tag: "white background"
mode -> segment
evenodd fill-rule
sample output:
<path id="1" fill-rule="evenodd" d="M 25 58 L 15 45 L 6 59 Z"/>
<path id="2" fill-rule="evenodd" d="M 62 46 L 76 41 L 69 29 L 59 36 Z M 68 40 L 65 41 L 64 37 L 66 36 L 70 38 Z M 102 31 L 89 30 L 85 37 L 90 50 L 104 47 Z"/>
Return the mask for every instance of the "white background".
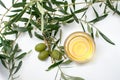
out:
<path id="1" fill-rule="evenodd" d="M 120 35 L 120 16 L 111 14 L 105 19 L 94 25 L 99 29 L 113 41 L 116 45 L 114 46 L 110 44 L 109 44 L 100 37 L 99 39 L 95 39 L 96 45 L 96 51 L 94 56 L 92 60 L 89 62 L 85 64 L 81 64 L 73 63 L 67 67 L 71 67 L 72 65 L 72 68 L 64 68 L 63 70 L 66 74 L 83 77 L 86 80 L 120 80 Z M 54 79 L 57 69 L 52 70 L 48 72 L 45 71 L 47 68 L 51 63 L 50 59 L 44 62 L 39 61 L 37 57 L 38 53 L 34 51 L 34 47 L 37 43 L 42 42 L 37 39 L 38 38 L 31 39 L 27 36 L 24 34 L 22 34 L 20 38 L 18 40 L 19 43 L 21 48 L 24 50 L 22 51 L 28 51 L 32 49 L 32 53 L 31 53 L 25 57 L 23 65 L 18 75 L 20 75 L 19 79 L 16 80 L 54 80 Z M 63 31 L 63 40 L 71 33 L 77 31 L 81 31 L 81 26 L 75 23 L 68 25 L 62 27 Z M 0 80 L 7 80 L 7 76 L 8 77 L 6 69 L 0 64 Z M 7 6 L 9 6 L 11 2 L 8 0 L 1 0 L 4 1 Z M 0 13 L 4 13 L 5 11 L 0 5 Z"/>

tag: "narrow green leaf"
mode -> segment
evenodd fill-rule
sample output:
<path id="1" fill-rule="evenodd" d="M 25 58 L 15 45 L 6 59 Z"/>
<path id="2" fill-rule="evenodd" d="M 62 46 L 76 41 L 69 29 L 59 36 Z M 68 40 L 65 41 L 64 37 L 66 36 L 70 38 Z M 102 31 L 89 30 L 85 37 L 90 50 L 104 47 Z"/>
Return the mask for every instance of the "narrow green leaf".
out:
<path id="1" fill-rule="evenodd" d="M 119 5 L 118 1 L 115 6 L 115 9 L 118 10 Z"/>
<path id="2" fill-rule="evenodd" d="M 17 43 L 14 48 L 13 53 L 14 54 L 18 51 L 19 47 Z"/>
<path id="3" fill-rule="evenodd" d="M 19 33 L 16 31 L 10 31 L 8 32 L 1 33 L 4 35 L 8 35 L 15 34 Z"/>
<path id="4" fill-rule="evenodd" d="M 15 0 L 12 0 L 12 6 L 14 4 Z"/>
<path id="5" fill-rule="evenodd" d="M 70 19 L 71 17 L 72 19 L 72 15 L 66 15 L 68 16 L 64 16 L 60 18 L 61 17 L 54 17 L 55 20 L 61 21 L 65 21 Z"/>
<path id="6" fill-rule="evenodd" d="M 47 10 L 53 12 L 57 11 L 51 7 L 46 5 L 47 4 L 43 4 L 43 7 Z"/>
<path id="7" fill-rule="evenodd" d="M 56 36 L 58 32 L 59 28 L 54 31 L 54 36 Z"/>
<path id="8" fill-rule="evenodd" d="M 72 15 L 67 15 L 69 16 L 64 16 L 61 20 L 61 21 L 65 21 L 70 19 L 71 17 L 72 19 Z"/>
<path id="9" fill-rule="evenodd" d="M 67 65 L 71 63 L 72 61 L 69 59 L 61 64 L 66 65 Z"/>
<path id="10" fill-rule="evenodd" d="M 107 5 L 105 5 L 104 9 L 104 13 L 107 13 Z"/>
<path id="11" fill-rule="evenodd" d="M 62 29 L 60 29 L 59 37 L 60 41 L 59 40 L 60 44 L 62 40 Z"/>
<path id="12" fill-rule="evenodd" d="M 73 9 L 75 10 L 75 1 L 77 0 L 71 0 L 73 5 Z"/>
<path id="13" fill-rule="evenodd" d="M 104 35 L 100 30 L 99 33 L 103 38 L 105 40 L 109 43 L 113 45 L 115 45 L 114 41 L 113 43 L 106 35 Z"/>
<path id="14" fill-rule="evenodd" d="M 44 40 L 43 36 L 39 34 L 36 32 L 33 34 L 39 39 Z"/>
<path id="15" fill-rule="evenodd" d="M 79 77 L 71 76 L 67 75 L 68 79 L 69 80 L 85 80 L 83 78 Z"/>
<path id="16" fill-rule="evenodd" d="M 78 24 L 79 22 L 79 21 L 77 17 L 74 13 L 70 7 L 70 10 L 74 19 Z"/>
<path id="17" fill-rule="evenodd" d="M 18 9 L 14 10 L 11 10 L 11 12 L 19 12 L 23 10 L 24 9 Z"/>
<path id="18" fill-rule="evenodd" d="M 91 36 L 94 40 L 94 34 L 92 26 L 91 29 Z"/>
<path id="19" fill-rule="evenodd" d="M 52 31 L 53 30 L 57 30 L 61 27 L 57 24 L 49 24 L 51 25 L 47 25 L 47 28 Z"/>
<path id="20" fill-rule="evenodd" d="M 41 5 L 38 1 L 37 4 L 37 8 L 40 13 L 41 13 L 41 18 L 42 16 L 43 14 L 44 16 L 45 11 L 43 7 L 43 5 Z"/>
<path id="21" fill-rule="evenodd" d="M 80 22 L 81 24 L 81 26 L 84 32 L 86 32 L 82 22 Z"/>
<path id="22" fill-rule="evenodd" d="M 111 0 L 106 0 L 106 3 L 109 8 L 119 15 L 120 15 L 120 11 L 119 11 L 116 9 L 114 7 L 111 3 Z"/>
<path id="23" fill-rule="evenodd" d="M 3 59 L 1 59 L 1 62 L 3 66 L 7 69 L 8 69 L 7 64 L 6 66 L 6 61 Z"/>
<path id="24" fill-rule="evenodd" d="M 90 34 L 92 31 L 91 32 L 91 28 L 88 24 L 87 27 L 87 29 Z"/>
<path id="25" fill-rule="evenodd" d="M 41 29 L 41 27 L 39 26 L 42 26 L 36 23 L 36 22 L 31 19 L 30 22 L 30 23 L 39 29 Z"/>
<path id="26" fill-rule="evenodd" d="M 18 2 L 20 3 L 13 4 L 13 6 L 14 8 L 23 7 L 27 4 L 23 2 Z"/>
<path id="27" fill-rule="evenodd" d="M 98 0 L 92 0 L 92 3 L 94 3 Z"/>
<path id="28" fill-rule="evenodd" d="M 21 1 L 25 3 L 27 1 L 28 0 L 23 0 Z"/>
<path id="29" fill-rule="evenodd" d="M 59 5 L 66 4 L 62 1 L 51 0 L 52 3 L 58 5 Z"/>
<path id="30" fill-rule="evenodd" d="M 27 30 L 27 28 L 23 27 L 17 27 L 16 30 L 20 32 L 26 32 Z"/>
<path id="31" fill-rule="evenodd" d="M 62 79 L 67 80 L 86 80 L 80 77 L 70 76 L 63 73 L 61 73 L 61 75 Z"/>
<path id="32" fill-rule="evenodd" d="M 0 54 L 0 59 L 5 59 L 9 57 L 3 54 Z"/>
<path id="33" fill-rule="evenodd" d="M 68 14 L 68 13 L 64 8 L 60 7 L 59 10 L 61 13 L 69 15 Z"/>
<path id="34" fill-rule="evenodd" d="M 52 6 L 52 5 L 51 1 L 47 1 L 48 4 L 51 8 Z"/>
<path id="35" fill-rule="evenodd" d="M 60 39 L 58 39 L 54 44 L 52 48 L 53 51 L 57 45 L 60 41 Z"/>
<path id="36" fill-rule="evenodd" d="M 22 18 L 18 21 L 24 22 L 28 22 L 29 19 L 27 18 Z"/>
<path id="37" fill-rule="evenodd" d="M 28 6 L 26 7 L 17 15 L 5 25 L 5 27 L 10 25 L 15 22 L 16 22 L 22 17 L 26 10 Z"/>
<path id="38" fill-rule="evenodd" d="M 82 8 L 78 10 L 77 10 L 73 13 L 80 13 L 85 11 L 89 8 L 87 7 L 83 7 L 85 8 Z"/>
<path id="39" fill-rule="evenodd" d="M 11 67 L 10 69 L 9 80 L 11 76 L 12 75 L 15 68 L 15 63 L 13 63 L 12 62 Z"/>
<path id="40" fill-rule="evenodd" d="M 22 65 L 22 61 L 20 61 L 14 73 L 14 74 L 18 72 Z"/>
<path id="41" fill-rule="evenodd" d="M 75 20 L 73 19 L 71 19 L 66 22 L 67 23 L 71 23 Z"/>
<path id="42" fill-rule="evenodd" d="M 60 65 L 63 61 L 63 60 L 60 61 L 55 63 L 48 67 L 49 68 L 45 71 L 49 71 L 54 68 Z"/>
<path id="43" fill-rule="evenodd" d="M 99 17 L 99 15 L 97 11 L 96 11 L 94 7 L 92 7 L 97 18 Z"/>
<path id="44" fill-rule="evenodd" d="M 98 31 L 97 30 L 95 36 L 98 37 L 99 37 Z"/>
<path id="45" fill-rule="evenodd" d="M 87 10 L 82 14 L 81 19 L 85 16 L 86 18 L 86 14 Z"/>
<path id="46" fill-rule="evenodd" d="M 68 80 L 62 72 L 61 74 L 61 78 L 64 80 Z"/>
<path id="47" fill-rule="evenodd" d="M 0 5 L 6 9 L 7 9 L 4 3 L 0 0 Z"/>
<path id="48" fill-rule="evenodd" d="M 68 3 L 69 2 L 65 1 L 64 8 L 65 11 L 67 11 L 68 7 Z"/>
<path id="49" fill-rule="evenodd" d="M 19 55 L 14 59 L 16 59 L 20 60 L 20 59 L 24 58 L 27 53 L 25 53 L 27 52 L 23 53 Z"/>
<path id="50" fill-rule="evenodd" d="M 86 2 L 88 2 L 88 0 L 83 0 Z"/>
<path id="51" fill-rule="evenodd" d="M 104 15 L 98 17 L 88 22 L 91 22 L 95 23 L 102 20 L 108 16 L 108 14 L 104 14 Z"/>
<path id="52" fill-rule="evenodd" d="M 16 16 L 17 15 L 19 14 L 13 14 L 11 15 L 7 15 L 7 17 L 11 17 L 12 18 Z"/>
<path id="53" fill-rule="evenodd" d="M 32 33 L 33 28 L 30 23 L 27 28 L 29 36 L 32 38 L 33 34 L 32 36 Z"/>

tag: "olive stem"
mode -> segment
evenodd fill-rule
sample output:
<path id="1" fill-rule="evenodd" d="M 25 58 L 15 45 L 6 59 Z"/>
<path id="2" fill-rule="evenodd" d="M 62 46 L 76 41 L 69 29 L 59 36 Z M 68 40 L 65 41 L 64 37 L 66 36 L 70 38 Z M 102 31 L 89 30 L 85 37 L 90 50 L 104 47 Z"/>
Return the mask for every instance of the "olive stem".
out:
<path id="1" fill-rule="evenodd" d="M 46 38 L 44 32 L 42 33 L 44 40 L 44 41 L 47 46 L 50 53 L 49 55 L 51 56 L 51 44 Z M 54 61 L 52 57 L 51 58 L 51 62 L 54 63 Z"/>

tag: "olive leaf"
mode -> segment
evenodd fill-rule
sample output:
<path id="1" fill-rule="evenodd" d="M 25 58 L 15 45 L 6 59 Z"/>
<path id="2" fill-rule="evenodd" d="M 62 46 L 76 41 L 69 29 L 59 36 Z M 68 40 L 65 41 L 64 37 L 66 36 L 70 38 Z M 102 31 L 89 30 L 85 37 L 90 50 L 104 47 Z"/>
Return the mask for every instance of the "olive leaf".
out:
<path id="1" fill-rule="evenodd" d="M 14 4 L 15 0 L 12 0 L 12 6 Z"/>
<path id="2" fill-rule="evenodd" d="M 111 3 L 111 0 L 106 0 L 106 3 L 109 8 L 119 15 L 120 15 L 120 11 L 119 11 L 116 9 L 114 7 Z"/>
<path id="3" fill-rule="evenodd" d="M 70 9 L 71 13 L 74 19 L 78 24 L 79 22 L 79 21 L 77 17 L 74 12 L 73 12 L 71 8 Z"/>
<path id="4" fill-rule="evenodd" d="M 98 37 L 99 37 L 98 31 L 96 31 L 95 36 Z"/>
<path id="5" fill-rule="evenodd" d="M 60 4 L 62 5 L 65 4 L 64 1 L 63 1 L 51 0 L 52 3 L 57 5 L 61 5 Z"/>
<path id="6" fill-rule="evenodd" d="M 84 8 L 79 9 L 73 12 L 76 13 L 80 13 L 85 11 L 89 8 L 88 7 L 84 7 Z"/>
<path id="7" fill-rule="evenodd" d="M 46 71 L 49 71 L 54 68 L 60 65 L 63 61 L 64 60 L 60 60 L 62 61 L 56 62 L 50 66 L 48 68 Z"/>
<path id="8" fill-rule="evenodd" d="M 91 22 L 95 23 L 102 20 L 108 16 L 108 14 L 104 14 L 104 15 L 98 17 L 88 22 Z"/>
<path id="9" fill-rule="evenodd" d="M 56 46 L 57 46 L 60 41 L 60 39 L 58 39 L 54 44 L 52 48 L 52 50 L 54 50 Z"/>
<path id="10" fill-rule="evenodd" d="M 39 39 L 44 40 L 43 36 L 39 34 L 36 32 L 34 32 L 34 35 Z"/>
<path id="11" fill-rule="evenodd" d="M 92 32 L 91 29 L 91 28 L 88 24 L 87 26 L 87 30 L 90 34 Z"/>
<path id="12" fill-rule="evenodd" d="M 64 8 L 65 11 L 69 10 L 68 9 L 68 3 L 69 2 L 65 1 Z"/>
<path id="13" fill-rule="evenodd" d="M 82 27 L 83 31 L 86 32 L 82 22 L 80 22 Z"/>
<path id="14" fill-rule="evenodd" d="M 20 61 L 14 73 L 14 74 L 18 72 L 22 65 L 22 61 Z"/>
<path id="15" fill-rule="evenodd" d="M 28 22 L 29 19 L 27 18 L 22 18 L 18 21 L 24 22 Z"/>
<path id="16" fill-rule="evenodd" d="M 8 69 L 8 66 L 6 64 L 6 60 L 2 59 L 1 58 L 1 62 L 3 66 L 7 69 Z"/>
<path id="17" fill-rule="evenodd" d="M 0 59 L 4 59 L 9 58 L 7 55 L 1 54 L 0 55 Z"/>
<path id="18" fill-rule="evenodd" d="M 0 0 L 0 5 L 6 9 L 7 9 L 7 8 L 4 3 Z"/>
<path id="19" fill-rule="evenodd" d="M 23 7 L 27 4 L 23 2 L 18 2 L 20 3 L 13 4 L 13 6 L 14 8 Z"/>
<path id="20" fill-rule="evenodd" d="M 25 52 L 21 54 L 16 57 L 15 59 L 19 59 L 18 60 L 23 58 L 23 56 L 24 58 L 27 53 Z"/>
<path id="21" fill-rule="evenodd" d="M 80 77 L 71 76 L 61 73 L 61 78 L 65 80 L 86 80 Z"/>
<path id="22" fill-rule="evenodd" d="M 91 29 L 91 36 L 94 40 L 94 34 L 92 26 Z"/>
<path id="23" fill-rule="evenodd" d="M 11 10 L 11 12 L 19 12 L 23 10 L 21 9 L 14 9 L 16 10 Z"/>
<path id="24" fill-rule="evenodd" d="M 47 4 L 43 3 L 43 7 L 47 10 L 53 12 L 57 11 L 51 7 L 53 6 L 47 6 Z"/>
<path id="25" fill-rule="evenodd" d="M 26 7 L 18 14 L 5 25 L 5 27 L 9 26 L 13 23 L 18 21 L 23 15 L 28 7 L 29 6 Z"/>
<path id="26" fill-rule="evenodd" d="M 92 3 L 94 3 L 98 0 L 92 0 Z"/>
<path id="27" fill-rule="evenodd" d="M 114 41 L 113 43 L 106 35 L 104 35 L 100 30 L 99 33 L 103 38 L 105 40 L 109 43 L 113 45 L 115 45 Z"/>
<path id="28" fill-rule="evenodd" d="M 96 17 L 99 17 L 99 15 L 95 8 L 93 7 L 92 7 L 95 13 Z"/>
<path id="29" fill-rule="evenodd" d="M 75 1 L 77 0 L 71 0 L 71 1 L 73 4 L 73 8 L 75 11 Z"/>
<path id="30" fill-rule="evenodd" d="M 61 64 L 63 65 L 67 65 L 73 62 L 69 59 L 67 60 L 66 61 Z"/>

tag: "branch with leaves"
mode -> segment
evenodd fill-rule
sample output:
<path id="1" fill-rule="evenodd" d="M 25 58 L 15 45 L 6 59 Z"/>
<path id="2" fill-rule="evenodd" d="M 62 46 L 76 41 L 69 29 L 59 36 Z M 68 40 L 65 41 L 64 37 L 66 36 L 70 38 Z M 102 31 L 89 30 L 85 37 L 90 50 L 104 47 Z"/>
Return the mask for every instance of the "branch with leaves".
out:
<path id="1" fill-rule="evenodd" d="M 20 68 L 22 64 L 22 60 L 21 60 L 26 54 L 27 53 L 22 53 L 18 54 L 20 50 L 17 43 L 15 41 L 19 38 L 20 34 L 23 34 L 27 32 L 30 37 L 32 38 L 36 37 L 39 39 L 44 41 L 44 42 L 41 49 L 37 49 L 37 50 L 40 54 L 38 58 L 43 60 L 49 57 L 51 58 L 52 64 L 48 69 L 47 71 L 48 71 L 56 67 L 58 67 L 58 68 L 61 73 L 61 78 L 65 80 L 83 80 L 83 79 L 79 77 L 75 77 L 64 74 L 60 66 L 63 64 L 68 64 L 72 62 L 67 58 L 67 57 L 64 50 L 64 46 L 61 45 L 62 33 L 61 25 L 68 24 L 75 22 L 82 25 L 81 26 L 84 32 L 85 32 L 91 35 L 93 39 L 96 37 L 102 36 L 104 40 L 113 45 L 115 45 L 115 43 L 111 40 L 103 33 L 98 28 L 94 26 L 94 24 L 102 20 L 108 16 L 111 11 L 115 14 L 120 15 L 119 6 L 118 7 L 119 1 L 120 0 L 84 0 L 80 1 L 72 0 L 69 3 L 68 0 L 63 0 L 59 1 L 55 0 L 29 0 L 31 1 L 23 0 L 22 1 L 16 0 L 12 0 L 12 6 L 9 8 L 7 8 L 2 0 L 0 0 L 0 5 L 7 11 L 3 14 L 0 14 L 2 17 L 0 20 L 0 43 L 1 51 L 0 56 L 1 62 L 6 69 L 8 69 L 9 73 L 10 80 L 14 80 L 14 75 Z M 89 15 L 88 17 L 87 13 L 90 8 L 92 8 L 92 10 L 95 14 L 96 17 L 90 20 L 88 20 Z M 98 7 L 103 9 L 101 15 L 94 6 L 94 4 L 96 4 L 100 6 Z M 13 40 L 7 39 L 9 38 L 6 37 L 11 35 L 15 35 L 15 39 Z M 79 5 L 83 5 L 82 7 L 78 8 L 75 7 Z M 4 20 L 5 17 L 9 18 L 9 20 Z M 41 56 L 43 56 L 45 55 L 48 57 L 41 58 Z M 12 14 L 8 16 L 9 12 L 12 12 Z M 19 24 L 24 23 L 23 27 Z M 54 53 L 59 54 L 57 55 L 53 55 Z M 81 16 L 78 17 L 79 13 Z M 40 55 L 44 53 L 46 54 L 42 55 Z M 43 51 L 44 49 L 44 52 L 40 52 Z"/>

